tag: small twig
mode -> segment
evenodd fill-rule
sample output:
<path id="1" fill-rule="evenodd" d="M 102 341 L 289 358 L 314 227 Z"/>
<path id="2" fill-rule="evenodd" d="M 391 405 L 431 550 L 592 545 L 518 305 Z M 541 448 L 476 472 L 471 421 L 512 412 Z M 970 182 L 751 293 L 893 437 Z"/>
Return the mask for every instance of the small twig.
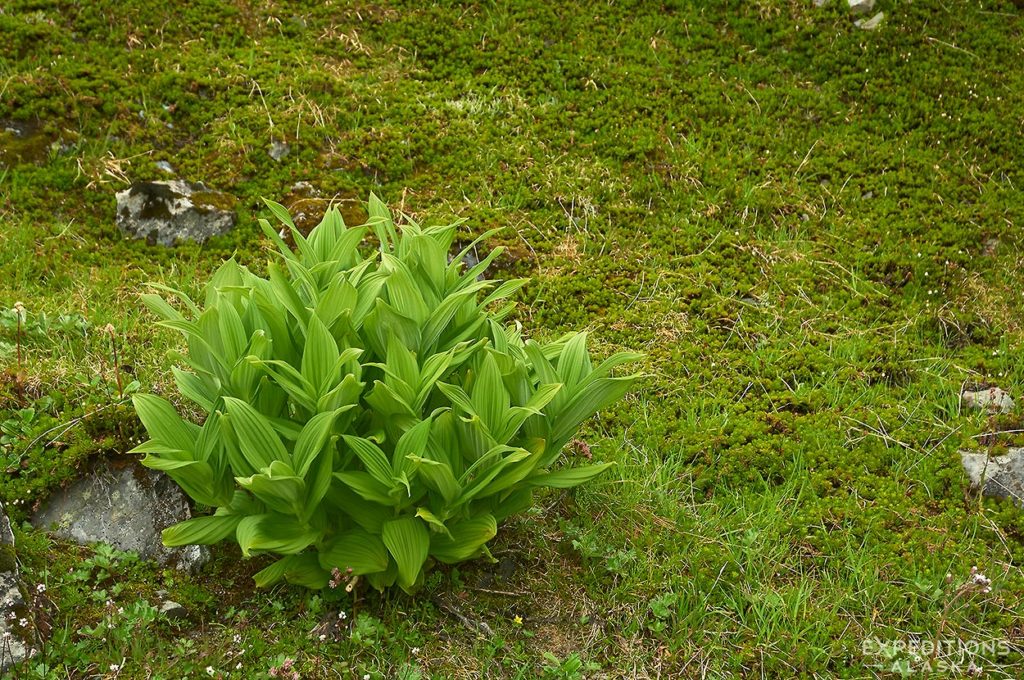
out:
<path id="1" fill-rule="evenodd" d="M 1004 434 L 1009 434 L 1024 433 L 1024 429 L 1012 429 L 1008 430 L 1001 430 L 990 432 L 983 432 L 972 436 L 972 438 L 977 438 L 993 436 Z"/>
<path id="2" fill-rule="evenodd" d="M 808 161 L 814 148 L 821 139 L 814 141 L 795 171 L 793 177 L 797 177 L 802 169 Z"/>
<path id="3" fill-rule="evenodd" d="M 507 591 L 491 589 L 479 587 L 466 587 L 470 590 L 491 594 L 512 597 L 523 597 L 528 593 Z"/>
<path id="4" fill-rule="evenodd" d="M 974 58 L 979 59 L 978 55 L 970 51 L 947 42 L 929 36 L 925 38 L 932 42 L 934 42 L 969 55 Z"/>
<path id="5" fill-rule="evenodd" d="M 494 637 L 494 632 L 485 621 L 475 621 L 469 618 L 460 611 L 453 604 L 439 600 L 434 600 L 439 608 L 448 613 L 458 620 L 468 629 L 480 633 L 482 633 L 489 637 Z"/>

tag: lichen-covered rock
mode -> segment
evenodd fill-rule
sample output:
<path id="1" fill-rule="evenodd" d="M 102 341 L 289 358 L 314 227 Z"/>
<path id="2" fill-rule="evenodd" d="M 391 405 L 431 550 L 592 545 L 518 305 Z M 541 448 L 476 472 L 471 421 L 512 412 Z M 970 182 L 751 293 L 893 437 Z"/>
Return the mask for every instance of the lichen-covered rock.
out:
<path id="1" fill-rule="evenodd" d="M 163 602 L 159 608 L 160 613 L 169 619 L 174 620 L 179 620 L 187 618 L 188 612 L 184 606 L 172 600 L 168 600 Z"/>
<path id="2" fill-rule="evenodd" d="M 0 672 L 5 671 L 24 660 L 30 653 L 24 639 L 25 632 L 17 628 L 18 621 L 22 619 L 25 603 L 16 560 L 13 532 L 2 505 L 0 505 Z"/>
<path id="3" fill-rule="evenodd" d="M 848 0 L 848 4 L 851 14 L 858 16 L 869 14 L 873 9 L 875 4 L 875 0 Z"/>
<path id="4" fill-rule="evenodd" d="M 213 236 L 223 234 L 233 228 L 236 222 L 236 215 L 234 211 L 235 199 L 228 194 L 210 189 L 202 182 L 192 183 L 179 180 L 150 182 L 137 182 L 127 189 L 118 193 L 116 218 L 119 229 L 127 236 L 166 246 L 174 246 L 177 242 L 188 240 L 201 243 Z"/>
<path id="5" fill-rule="evenodd" d="M 120 550 L 136 552 L 142 559 L 153 559 L 162 564 L 191 572 L 197 570 L 210 559 L 208 550 L 201 546 L 187 546 L 180 548 L 165 548 L 161 541 L 160 532 L 169 526 L 190 518 L 190 510 L 185 496 L 171 479 L 160 473 L 132 463 L 119 465 L 112 462 L 100 466 L 89 475 L 52 497 L 31 520 L 34 526 L 52 531 L 58 536 L 84 544 L 105 542 Z"/>
<path id="6" fill-rule="evenodd" d="M 1006 454 L 991 457 L 985 452 L 960 451 L 962 465 L 971 483 L 972 487 L 987 496 L 1012 499 L 1016 504 L 1024 507 L 1024 448 L 1010 448 Z"/>
<path id="7" fill-rule="evenodd" d="M 290 154 L 290 147 L 287 143 L 275 140 L 272 143 L 268 150 L 268 155 L 275 161 L 279 162 Z"/>
<path id="8" fill-rule="evenodd" d="M 964 392 L 961 396 L 962 402 L 965 407 L 983 410 L 993 413 L 1007 413 L 1013 410 L 1014 402 L 1008 393 L 997 387 L 993 387 L 982 390 Z"/>

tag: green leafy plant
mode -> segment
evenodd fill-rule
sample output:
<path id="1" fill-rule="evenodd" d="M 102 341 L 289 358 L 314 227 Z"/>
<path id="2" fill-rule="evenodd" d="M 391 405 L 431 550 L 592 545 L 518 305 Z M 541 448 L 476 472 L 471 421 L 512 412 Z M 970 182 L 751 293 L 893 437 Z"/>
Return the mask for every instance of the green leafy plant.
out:
<path id="1" fill-rule="evenodd" d="M 410 220 L 399 231 L 383 202 L 371 195 L 368 224 L 348 229 L 335 208 L 304 238 L 282 205 L 267 203 L 298 245 L 294 253 L 265 219 L 260 225 L 280 250 L 281 262 L 270 263 L 266 279 L 229 260 L 211 278 L 202 308 L 181 292 L 163 289 L 181 303 L 184 313 L 155 293 L 142 296 L 163 325 L 184 333 L 189 351 L 173 374 L 181 394 L 207 414 L 201 426 L 182 418 L 169 401 L 154 395 L 135 395 L 134 405 L 151 438 L 133 451 L 147 453 L 143 463 L 170 475 L 195 501 L 217 511 L 168 528 L 163 534 L 165 545 L 209 544 L 234 536 L 245 556 L 269 552 L 282 557 L 255 576 L 261 587 L 283 580 L 316 589 L 361 576 L 380 589 L 396 583 L 409 592 L 421 584 L 428 559 L 453 564 L 485 554 L 501 520 L 530 506 L 536 487 L 571 488 L 607 470 L 609 463 L 551 469 L 583 421 L 625 394 L 637 376 L 613 377 L 611 370 L 640 356 L 622 352 L 593 367 L 582 332 L 545 344 L 523 338 L 518 324 L 501 324 L 514 307 L 507 299 L 526 282 L 477 280 L 502 249 L 469 268 L 462 260 L 489 232 L 448 261 L 458 224 L 422 228 Z M 375 239 L 380 247 L 367 255 L 359 250 L 365 239 Z"/>

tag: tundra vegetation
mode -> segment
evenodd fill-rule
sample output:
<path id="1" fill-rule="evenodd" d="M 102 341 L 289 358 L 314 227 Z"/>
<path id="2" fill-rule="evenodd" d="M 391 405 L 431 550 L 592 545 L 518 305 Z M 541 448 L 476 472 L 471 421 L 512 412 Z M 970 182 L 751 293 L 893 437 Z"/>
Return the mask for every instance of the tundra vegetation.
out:
<path id="1" fill-rule="evenodd" d="M 1015 2 L 877 1 L 886 18 L 875 31 L 858 29 L 840 1 L 819 8 L 805 1 L 451 5 L 416 3 L 88 2 L 12 0 L 0 9 L 0 429 L 0 496 L 14 524 L 23 575 L 35 588 L 24 620 L 46 640 L 23 677 L 257 677 L 269 673 L 335 678 L 851 676 L 973 664 L 996 677 L 1020 677 L 1024 602 L 1022 513 L 1011 501 L 978 498 L 967 490 L 958 450 L 998 452 L 1021 444 L 1022 417 L 961 408 L 964 388 L 994 385 L 1021 395 L 1024 291 L 1021 257 L 1022 20 Z M 574 490 L 540 490 L 531 509 L 503 521 L 486 557 L 431 569 L 417 589 L 254 587 L 253 577 L 274 560 L 224 542 L 196 576 L 170 571 L 108 548 L 71 546 L 25 527 L 33 508 L 105 457 L 121 457 L 148 438 L 130 398 L 160 393 L 194 423 L 204 414 L 178 394 L 172 371 L 187 341 L 156 321 L 139 296 L 154 282 L 200 300 L 213 272 L 229 259 L 264 279 L 278 246 L 257 224 L 271 215 L 262 196 L 284 203 L 305 234 L 334 206 L 348 226 L 368 222 L 371 192 L 402 214 L 398 226 L 461 223 L 454 236 L 455 253 L 486 233 L 474 257 L 505 247 L 488 270 L 492 279 L 528 278 L 507 317 L 543 346 L 586 330 L 596 364 L 620 351 L 642 351 L 641 378 L 628 395 L 586 421 L 556 467 L 614 463 L 611 471 Z M 168 248 L 122 238 L 115 224 L 114 195 L 136 180 L 196 180 L 236 198 L 237 227 L 204 243 Z M 162 616 L 158 591 L 184 606 L 185 617 Z M 974 642 L 966 657 L 953 641 Z"/>

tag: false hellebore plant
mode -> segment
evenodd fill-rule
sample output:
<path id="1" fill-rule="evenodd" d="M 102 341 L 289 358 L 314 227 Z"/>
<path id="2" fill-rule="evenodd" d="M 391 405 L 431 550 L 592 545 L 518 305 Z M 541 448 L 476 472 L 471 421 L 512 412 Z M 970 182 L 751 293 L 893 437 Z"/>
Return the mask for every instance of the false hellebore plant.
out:
<path id="1" fill-rule="evenodd" d="M 169 474 L 198 504 L 215 507 L 214 514 L 188 520 L 163 531 L 165 545 L 211 544 L 234 536 L 245 556 L 268 552 L 281 557 L 254 577 L 261 587 L 282 581 L 323 589 L 335 569 L 360 575 L 380 590 L 395 583 L 409 592 L 421 584 L 428 559 L 452 564 L 485 554 L 501 520 L 530 506 L 536 487 L 568 488 L 592 479 L 611 464 L 551 468 L 583 420 L 623 396 L 637 376 L 611 377 L 611 369 L 640 356 L 621 352 L 593 368 L 582 332 L 545 344 L 523 339 L 519 326 L 501 324 L 514 306 L 506 301 L 526 280 L 497 283 L 477 279 L 501 249 L 470 268 L 463 261 L 472 244 L 449 262 L 448 255 L 459 224 L 422 228 L 411 221 L 398 230 L 382 201 L 371 195 L 367 225 L 348 229 L 336 208 L 305 239 L 280 204 L 267 204 L 291 232 L 298 249 L 294 253 L 265 219 L 259 223 L 280 250 L 281 262 L 270 264 L 264 279 L 229 259 L 207 284 L 203 308 L 178 291 L 162 289 L 179 300 L 183 313 L 156 294 L 142 297 L 164 326 L 183 332 L 189 353 L 173 371 L 180 393 L 207 414 L 202 426 L 183 419 L 169 402 L 155 395 L 136 395 L 134 405 L 151 439 L 133 450 L 147 454 L 142 464 Z M 380 250 L 367 257 L 357 249 L 371 228 Z"/>

